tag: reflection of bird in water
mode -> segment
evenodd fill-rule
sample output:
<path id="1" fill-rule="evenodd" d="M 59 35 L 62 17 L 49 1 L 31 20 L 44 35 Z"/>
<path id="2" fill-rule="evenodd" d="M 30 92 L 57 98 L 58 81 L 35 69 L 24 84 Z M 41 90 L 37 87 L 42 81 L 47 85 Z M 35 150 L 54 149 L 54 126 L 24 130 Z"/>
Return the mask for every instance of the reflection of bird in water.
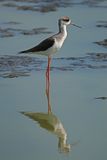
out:
<path id="1" fill-rule="evenodd" d="M 39 123 L 37 124 L 41 125 L 39 126 L 47 130 L 52 133 L 58 137 L 58 147 L 60 151 L 61 152 L 62 152 L 66 153 L 70 151 L 70 144 L 67 144 L 67 134 L 61 122 L 54 114 L 50 113 L 51 114 L 47 113 L 42 113 L 26 112 L 21 112 L 21 113 L 35 121 Z"/>
<path id="2" fill-rule="evenodd" d="M 44 113 L 30 112 L 20 112 L 24 115 L 37 122 L 39 123 L 37 124 L 41 125 L 39 126 L 47 130 L 57 136 L 58 140 L 58 147 L 60 152 L 67 153 L 70 151 L 71 147 L 72 146 L 76 144 L 77 144 L 77 142 L 71 145 L 69 144 L 67 144 L 67 133 L 64 128 L 61 122 L 57 117 L 57 116 L 52 113 L 51 105 L 50 100 L 50 88 L 49 81 L 47 81 L 47 83 L 48 89 L 46 93 L 48 104 L 48 113 Z"/>

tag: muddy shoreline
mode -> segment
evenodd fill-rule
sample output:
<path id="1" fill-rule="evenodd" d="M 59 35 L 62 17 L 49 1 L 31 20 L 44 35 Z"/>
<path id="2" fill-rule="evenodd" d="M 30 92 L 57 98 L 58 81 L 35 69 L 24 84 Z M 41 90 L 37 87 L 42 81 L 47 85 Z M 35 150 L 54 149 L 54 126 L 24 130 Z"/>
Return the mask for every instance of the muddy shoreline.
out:
<path id="1" fill-rule="evenodd" d="M 13 78 L 23 76 L 29 76 L 32 71 L 42 71 L 46 69 L 47 64 L 47 60 L 42 58 L 37 58 L 26 56 L 12 56 L 6 55 L 0 57 L 0 77 L 7 78 Z M 77 69 L 107 69 L 107 53 L 88 53 L 86 56 L 82 57 L 76 57 L 58 58 L 53 58 L 51 69 L 52 71 L 56 70 L 57 71 L 73 71 Z"/>

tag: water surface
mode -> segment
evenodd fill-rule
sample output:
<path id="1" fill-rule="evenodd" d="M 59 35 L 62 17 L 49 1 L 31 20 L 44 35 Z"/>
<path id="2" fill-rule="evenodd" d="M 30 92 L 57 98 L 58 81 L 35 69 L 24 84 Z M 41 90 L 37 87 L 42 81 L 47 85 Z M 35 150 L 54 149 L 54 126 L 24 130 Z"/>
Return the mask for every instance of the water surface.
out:
<path id="1" fill-rule="evenodd" d="M 60 122 L 64 129 L 63 132 L 67 137 L 67 144 L 70 144 L 71 148 L 67 153 L 59 151 L 58 135 L 54 134 L 51 127 L 51 133 L 49 130 L 39 126 L 37 122 L 27 116 L 22 115 L 20 112 L 25 113 L 31 112 L 33 114 L 41 113 L 47 116 L 48 106 L 45 91 L 45 80 L 46 58 L 42 57 L 37 57 L 37 59 L 28 58 L 24 64 L 24 59 L 18 58 L 16 53 L 22 50 L 28 48 L 34 45 L 42 39 L 52 34 L 53 33 L 45 33 L 34 35 L 24 35 L 18 32 L 20 31 L 14 32 L 13 36 L 9 37 L 0 38 L 0 75 L 5 75 L 0 77 L 0 154 L 0 159 L 7 160 L 19 160 L 39 159 L 37 160 L 46 159 L 57 159 L 62 160 L 69 159 L 94 160 L 107 159 L 107 129 L 106 125 L 107 119 L 107 73 L 106 75 L 107 69 L 107 55 L 106 57 L 107 49 L 92 42 L 100 41 L 106 38 L 107 27 L 102 27 L 100 28 L 96 26 L 101 21 L 106 21 L 107 14 L 106 1 L 91 6 L 86 4 L 74 4 L 66 8 L 59 7 L 55 12 L 49 12 L 45 13 L 30 11 L 17 10 L 16 8 L 11 8 L 0 6 L 0 27 L 32 30 L 33 28 L 46 27 L 48 32 L 56 32 L 57 28 L 57 20 L 59 16 L 66 15 L 72 17 L 73 21 L 84 28 L 80 29 L 68 27 L 68 37 L 63 47 L 54 58 L 52 63 L 51 74 L 50 99 L 53 117 L 48 117 L 51 122 Z M 7 76 L 11 73 L 16 72 L 20 73 L 19 76 Z M 6 22 L 18 22 L 18 24 L 6 24 Z M 12 62 L 18 62 L 15 64 Z"/>

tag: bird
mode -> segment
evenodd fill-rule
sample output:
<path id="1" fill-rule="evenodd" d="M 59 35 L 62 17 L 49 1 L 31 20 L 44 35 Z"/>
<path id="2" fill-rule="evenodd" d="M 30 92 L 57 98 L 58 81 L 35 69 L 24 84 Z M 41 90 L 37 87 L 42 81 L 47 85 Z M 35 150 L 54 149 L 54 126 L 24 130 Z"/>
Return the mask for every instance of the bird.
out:
<path id="1" fill-rule="evenodd" d="M 46 79 L 49 83 L 50 79 L 50 72 L 51 56 L 53 55 L 61 48 L 67 36 L 67 26 L 70 25 L 71 25 L 81 28 L 81 27 L 73 23 L 71 19 L 67 16 L 64 16 L 58 19 L 59 32 L 48 38 L 47 38 L 39 43 L 39 44 L 32 48 L 19 52 L 19 54 L 31 54 L 35 55 L 33 54 L 43 55 L 48 57 L 48 63 L 46 71 Z M 48 86 L 47 89 L 48 91 Z"/>

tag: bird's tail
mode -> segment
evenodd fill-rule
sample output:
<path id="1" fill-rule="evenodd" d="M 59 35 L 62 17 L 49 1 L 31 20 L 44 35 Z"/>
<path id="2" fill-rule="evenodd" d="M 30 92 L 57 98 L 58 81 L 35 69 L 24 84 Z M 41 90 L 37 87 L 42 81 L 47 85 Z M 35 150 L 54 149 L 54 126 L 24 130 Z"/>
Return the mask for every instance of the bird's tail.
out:
<path id="1" fill-rule="evenodd" d="M 18 54 L 24 54 L 29 52 L 26 51 L 22 51 L 18 52 Z"/>

